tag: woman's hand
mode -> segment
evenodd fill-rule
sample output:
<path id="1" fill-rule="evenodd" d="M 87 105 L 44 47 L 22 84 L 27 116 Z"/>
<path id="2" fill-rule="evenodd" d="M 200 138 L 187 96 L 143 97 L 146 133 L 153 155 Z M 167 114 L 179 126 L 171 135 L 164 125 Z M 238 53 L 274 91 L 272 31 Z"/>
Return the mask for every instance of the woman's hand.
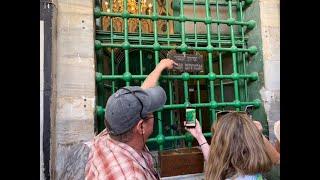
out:
<path id="1" fill-rule="evenodd" d="M 203 137 L 202 129 L 198 120 L 196 118 L 196 126 L 191 128 L 189 127 L 185 127 L 186 130 L 187 131 L 191 133 L 197 140 L 201 139 L 202 135 Z M 186 124 L 186 123 L 184 120 L 184 127 Z"/>

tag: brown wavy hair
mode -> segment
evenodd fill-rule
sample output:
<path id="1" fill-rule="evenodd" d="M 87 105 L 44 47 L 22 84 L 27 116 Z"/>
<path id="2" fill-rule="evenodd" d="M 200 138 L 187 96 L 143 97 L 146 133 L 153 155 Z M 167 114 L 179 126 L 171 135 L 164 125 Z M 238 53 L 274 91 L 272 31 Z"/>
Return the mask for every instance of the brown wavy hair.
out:
<path id="1" fill-rule="evenodd" d="M 206 180 L 223 180 L 227 178 L 231 178 L 237 175 L 251 175 L 268 171 L 272 167 L 272 162 L 267 154 L 262 135 L 247 114 L 236 112 L 231 112 L 218 119 L 218 120 L 212 127 L 213 136 L 211 142 L 209 157 L 206 168 Z"/>

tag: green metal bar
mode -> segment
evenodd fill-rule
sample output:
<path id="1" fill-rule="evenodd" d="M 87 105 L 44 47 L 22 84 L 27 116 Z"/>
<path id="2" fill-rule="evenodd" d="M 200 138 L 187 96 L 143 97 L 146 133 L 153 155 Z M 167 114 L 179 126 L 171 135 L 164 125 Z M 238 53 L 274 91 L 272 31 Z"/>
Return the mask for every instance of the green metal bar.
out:
<path id="1" fill-rule="evenodd" d="M 184 87 L 184 93 L 185 103 L 189 103 L 188 88 L 188 81 L 186 80 L 185 79 L 183 83 Z"/>
<path id="2" fill-rule="evenodd" d="M 239 88 L 239 100 L 241 101 L 245 101 L 245 97 L 244 84 L 244 79 L 240 79 L 238 80 Z M 237 53 L 236 56 L 237 54 L 237 59 L 238 73 L 243 74 L 245 74 L 243 68 L 243 66 L 241 65 L 243 61 L 242 58 L 242 53 Z"/>
<path id="3" fill-rule="evenodd" d="M 188 47 L 186 43 L 185 25 L 185 20 L 188 19 L 188 18 L 184 16 L 184 7 L 183 0 L 180 0 L 180 20 L 184 20 L 182 21 L 181 22 L 181 42 L 180 49 L 183 53 L 185 55 L 188 50 Z M 185 106 L 187 106 L 191 103 L 189 101 L 188 88 L 188 82 L 189 78 L 188 77 L 190 76 L 189 73 L 184 73 L 183 72 L 182 77 L 184 81 L 184 92 L 185 102 Z M 189 148 L 191 148 L 192 144 L 192 137 L 190 138 L 187 137 L 187 133 L 185 139 Z"/>
<path id="4" fill-rule="evenodd" d="M 197 34 L 197 39 L 195 39 L 194 34 L 195 33 L 191 34 L 186 34 L 186 39 L 188 44 L 193 44 L 197 43 L 202 44 L 207 44 L 207 39 L 206 35 L 202 34 Z M 181 42 L 181 35 L 169 35 L 169 38 L 164 36 L 164 35 L 159 34 L 158 42 L 165 43 L 167 43 L 167 41 L 176 42 Z M 212 43 L 215 44 L 221 43 L 222 44 L 227 45 L 230 47 L 229 45 L 231 44 L 230 36 L 225 36 L 221 35 L 220 39 L 218 42 L 216 35 L 212 33 L 211 37 Z M 110 41 L 110 33 L 108 32 L 104 32 L 98 31 L 96 37 L 97 40 L 105 42 Z M 146 44 L 152 44 L 154 40 L 154 37 L 144 33 L 145 34 L 142 34 L 141 40 Z M 128 38 L 130 42 L 134 43 L 138 43 L 139 39 L 139 34 L 129 34 Z M 122 43 L 124 40 L 124 36 L 120 34 L 114 33 L 113 34 L 115 42 L 118 42 L 118 44 Z M 241 37 L 235 36 L 236 42 L 235 42 L 237 46 L 240 46 L 247 41 L 247 37 L 244 37 L 244 40 L 246 41 L 241 41 L 243 37 Z"/>
<path id="5" fill-rule="evenodd" d="M 166 141 L 170 141 L 179 140 L 186 139 L 186 136 L 188 135 L 179 135 L 177 136 L 165 136 L 164 139 Z M 147 141 L 147 143 L 157 142 L 160 141 L 156 138 L 149 138 Z M 212 136 L 211 132 L 206 132 L 208 133 L 203 133 L 205 137 L 210 137 Z"/>
<path id="6" fill-rule="evenodd" d="M 194 31 L 195 43 L 195 47 L 198 47 L 197 33 L 197 29 L 196 22 L 194 22 Z M 193 0 L 193 6 L 194 18 L 196 18 L 196 11 L 195 4 L 195 0 Z"/>
<path id="7" fill-rule="evenodd" d="M 105 109 L 104 110 L 103 106 L 96 106 L 96 116 L 99 117 L 104 117 Z"/>
<path id="8" fill-rule="evenodd" d="M 237 21 L 243 22 L 243 21 L 242 17 L 241 19 L 242 13 L 240 9 L 240 5 L 242 3 L 238 0 L 237 0 L 236 4 L 237 3 L 236 7 L 237 9 Z M 243 28 L 241 27 L 244 27 L 240 25 L 240 27 L 238 27 L 238 34 L 242 34 Z"/>
<path id="9" fill-rule="evenodd" d="M 173 98 L 172 81 L 170 80 L 168 81 L 169 85 L 169 104 L 172 105 L 173 103 Z M 170 25 L 169 20 L 166 21 L 167 25 L 167 45 L 170 46 Z M 173 125 L 175 123 L 174 120 L 173 112 L 174 111 L 170 110 L 170 124 Z M 166 0 L 166 16 L 169 16 L 169 4 L 168 0 Z M 171 135 L 175 134 L 174 133 L 174 131 L 171 127 L 170 132 Z M 168 75 L 171 75 L 171 73 L 169 70 Z"/>
<path id="10" fill-rule="evenodd" d="M 96 50 L 97 64 L 97 72 L 104 74 L 103 69 L 103 52 L 101 48 L 100 50 Z M 104 103 L 104 89 L 103 82 L 98 82 L 98 105 L 103 105 Z"/>
<path id="11" fill-rule="evenodd" d="M 203 133 L 205 137 L 211 137 L 212 135 L 212 133 L 210 132 L 206 133 Z"/>
<path id="12" fill-rule="evenodd" d="M 104 36 L 106 37 L 110 36 L 110 32 L 101 30 L 96 30 L 96 35 L 97 33 L 98 37 L 102 35 L 106 35 Z M 180 33 L 170 34 L 169 33 L 170 39 L 178 38 L 181 38 L 181 33 L 179 32 Z M 207 39 L 207 33 L 199 33 L 196 35 L 200 38 L 204 38 Z M 143 37 L 149 37 L 154 38 L 153 35 L 155 34 L 151 33 L 142 33 Z M 119 32 L 115 32 L 113 33 L 115 37 L 123 37 L 123 33 Z M 132 33 L 128 33 L 129 37 L 137 37 L 138 35 L 138 33 L 134 32 L 130 32 Z M 230 35 L 228 34 L 223 34 L 225 35 L 221 35 L 221 39 L 230 39 Z M 189 38 L 190 38 L 194 37 L 194 33 L 186 33 L 186 37 Z M 164 34 L 158 34 L 158 37 L 160 38 L 164 38 L 167 36 Z M 215 39 L 217 39 L 217 34 L 211 34 L 211 36 Z M 240 40 L 243 38 L 240 36 L 235 36 L 236 39 Z M 248 40 L 248 37 L 245 37 L 246 40 Z"/>
<path id="13" fill-rule="evenodd" d="M 139 50 L 139 55 L 140 69 L 140 75 L 143 75 L 143 62 L 142 58 L 143 54 L 142 55 L 142 50 Z M 141 86 L 143 83 L 143 81 L 140 81 Z"/>
<path id="14" fill-rule="evenodd" d="M 115 67 L 114 54 L 114 50 L 112 47 L 111 52 L 111 75 L 114 75 L 115 73 Z M 110 36 L 112 45 L 114 43 L 113 40 L 114 39 L 113 36 L 114 38 L 113 31 L 113 18 L 110 18 L 110 32 L 111 30 Z M 115 91 L 115 81 L 112 81 L 112 93 L 116 92 Z M 110 1 L 110 7 L 113 7 L 113 1 Z M 113 8 L 110 8 L 111 12 L 113 11 Z"/>
<path id="15" fill-rule="evenodd" d="M 174 109 L 183 109 L 187 107 L 188 106 L 196 108 L 215 107 L 231 106 L 230 107 L 238 106 L 255 105 L 257 107 L 259 106 L 261 102 L 258 99 L 254 101 L 244 102 L 227 102 L 205 103 L 198 103 L 190 104 L 186 106 L 186 104 L 181 104 L 165 105 L 163 108 L 163 110 Z"/>
<path id="16" fill-rule="evenodd" d="M 197 95 L 198 99 L 196 100 L 198 100 L 198 104 L 202 103 L 201 102 L 201 97 L 200 96 L 201 92 L 200 87 L 200 83 L 198 79 L 197 81 Z M 200 107 L 198 110 L 199 118 L 199 122 L 202 127 L 202 112 Z"/>
<path id="17" fill-rule="evenodd" d="M 244 9 L 245 9 L 250 6 L 253 2 L 253 0 L 245 0 L 244 3 Z"/>
<path id="18" fill-rule="evenodd" d="M 248 90 L 247 81 L 245 78 L 244 83 L 245 99 L 245 101 L 248 101 L 249 98 L 248 94 Z M 244 74 L 248 73 L 247 72 L 246 67 L 246 57 L 245 53 L 242 53 L 243 67 Z M 242 3 L 238 1 L 239 7 L 240 17 L 240 21 L 243 21 L 244 17 L 243 16 L 243 10 Z M 242 25 L 241 27 L 241 35 L 244 40 L 244 30 Z M 243 42 L 243 47 L 246 47 L 246 43 Z"/>
<path id="19" fill-rule="evenodd" d="M 168 81 L 169 87 L 169 104 L 172 105 L 173 103 L 173 98 L 172 81 L 170 80 Z M 166 21 L 167 25 L 167 45 L 170 46 L 170 27 L 169 20 Z M 170 110 L 170 125 L 173 125 L 175 123 L 174 120 L 173 112 L 174 111 Z M 168 0 L 166 0 L 166 16 L 169 16 L 169 4 Z M 171 127 L 170 131 L 171 137 L 174 133 L 174 131 Z M 171 75 L 171 73 L 169 70 L 168 75 Z"/>
<path id="20" fill-rule="evenodd" d="M 192 141 L 187 141 L 189 149 L 190 148 L 192 147 Z"/>
<path id="21" fill-rule="evenodd" d="M 167 45 L 170 46 L 170 27 L 169 20 L 166 21 L 167 25 Z M 169 4 L 168 0 L 166 0 L 166 16 L 169 16 Z"/>
<path id="22" fill-rule="evenodd" d="M 186 38 L 186 43 L 190 45 L 193 44 L 195 45 L 196 43 L 200 45 L 205 45 L 207 44 L 207 40 L 205 39 L 199 39 L 197 36 L 197 39 L 194 39 Z M 154 41 L 152 40 L 151 42 L 151 38 L 145 37 L 141 37 L 141 39 L 140 39 L 137 37 L 129 37 L 129 41 L 132 43 L 135 43 L 141 41 L 139 40 L 144 41 L 144 44 L 149 44 Z M 158 42 L 161 43 L 167 42 L 166 43 L 171 40 L 171 42 L 177 43 L 181 43 L 181 37 L 180 39 L 166 38 L 160 38 L 159 37 Z M 217 44 L 219 43 L 224 45 L 227 46 L 231 45 L 231 41 L 227 40 L 220 40 L 220 41 L 212 39 L 212 44 Z M 117 46 L 120 47 L 120 42 L 124 42 L 123 41 L 124 38 L 120 37 L 117 37 L 113 40 L 117 40 L 115 41 L 119 43 L 117 44 L 119 45 L 114 45 L 115 48 Z M 98 37 L 97 40 L 108 41 L 111 39 L 109 38 L 102 38 Z M 240 41 L 238 41 L 235 44 L 238 46 L 240 46 L 244 43 Z M 173 47 L 174 49 L 174 46 L 170 46 L 168 43 L 168 45 L 164 47 Z M 188 49 L 192 49 L 194 48 L 190 48 Z M 148 47 L 151 48 L 151 47 L 152 46 Z M 107 44 L 109 43 L 104 43 Z M 135 46 L 134 44 L 133 46 Z"/>
<path id="23" fill-rule="evenodd" d="M 95 19 L 98 20 L 97 29 L 100 29 L 98 30 L 102 29 L 102 19 L 103 18 L 99 17 Z M 96 4 L 95 9 L 101 11 L 101 0 L 99 0 L 98 4 Z"/>
<path id="24" fill-rule="evenodd" d="M 111 71 L 112 74 L 110 75 L 114 76 L 114 70 L 115 66 L 114 61 L 114 49 L 111 49 L 111 67 L 112 73 Z M 115 81 L 112 81 L 112 93 L 116 92 L 115 91 Z"/>
<path id="25" fill-rule="evenodd" d="M 96 103 L 100 106 L 104 106 L 104 100 L 105 94 L 104 85 L 102 81 L 97 83 L 98 89 L 98 99 L 97 97 L 98 103 Z M 96 50 L 97 64 L 97 68 L 98 72 L 103 73 L 103 53 L 101 48 L 100 50 Z M 104 128 L 104 118 L 103 114 L 102 116 L 98 116 L 98 122 L 97 127 L 98 125 L 98 130 L 99 132 L 103 130 Z"/>
<path id="26" fill-rule="evenodd" d="M 161 109 L 163 110 L 178 109 L 184 109 L 188 107 L 200 108 L 211 107 L 219 107 L 228 106 L 233 107 L 237 106 L 237 107 L 250 105 L 254 105 L 255 107 L 259 107 L 261 104 L 261 100 L 257 99 L 253 101 L 243 102 L 220 102 L 211 103 L 213 102 L 207 103 L 198 103 L 190 104 L 192 103 L 186 104 L 182 104 L 164 105 L 165 106 Z M 105 112 L 105 110 L 103 107 L 99 106 L 97 106 L 97 114 L 100 114 Z M 158 117 L 161 118 L 161 114 L 162 113 L 158 112 Z M 162 136 L 163 136 L 163 134 L 159 135 Z M 162 126 L 161 129 L 162 131 Z M 161 119 L 160 120 L 161 122 Z"/>
<path id="27" fill-rule="evenodd" d="M 248 81 L 246 79 L 244 80 L 245 84 L 244 82 L 245 94 L 245 101 L 248 101 L 249 99 L 248 90 L 248 86 L 247 85 Z M 242 53 L 243 59 L 243 66 L 244 72 L 246 75 L 247 71 L 246 68 L 246 64 L 245 53 Z"/>
<path id="28" fill-rule="evenodd" d="M 235 79 L 234 82 L 234 87 L 235 101 L 238 102 L 239 102 L 239 90 L 238 79 Z M 237 67 L 236 56 L 236 52 L 232 52 L 232 56 L 233 72 L 235 74 L 237 74 Z M 235 43 L 234 36 L 234 32 L 233 25 L 230 25 L 230 34 L 231 36 L 232 48 L 236 48 Z M 232 6 L 231 1 L 228 1 L 228 8 L 229 20 L 235 20 L 232 17 Z M 239 111 L 239 107 L 236 107 L 236 110 Z"/>
<path id="29" fill-rule="evenodd" d="M 199 1 L 199 0 L 194 3 L 194 1 L 188 0 L 184 0 L 184 4 L 188 4 L 199 5 L 206 5 L 206 2 L 204 1 Z M 224 2 L 219 2 L 219 5 L 222 6 L 228 6 L 228 3 Z M 210 2 L 210 5 L 216 5 L 216 3 L 212 2 Z M 237 4 L 233 2 L 232 5 L 234 6 L 238 5 Z"/>
<path id="30" fill-rule="evenodd" d="M 172 82 L 173 81 L 169 80 L 169 104 L 172 105 L 173 103 L 173 93 L 172 86 Z M 174 124 L 173 119 L 173 112 L 174 111 L 170 110 L 170 123 L 171 125 Z M 171 127 L 170 134 L 173 135 L 173 130 Z"/>
<path id="31" fill-rule="evenodd" d="M 222 55 L 220 51 L 219 54 L 219 72 L 221 76 L 223 73 L 223 66 Z M 224 86 L 222 78 L 220 81 L 220 87 L 221 101 L 224 102 Z M 220 25 L 218 22 L 217 27 L 218 42 L 218 46 L 219 48 L 221 47 L 220 38 Z M 219 6 L 218 0 L 216 0 L 216 11 L 218 21 L 220 19 Z"/>
<path id="32" fill-rule="evenodd" d="M 239 79 L 239 89 L 240 101 L 245 101 L 245 92 L 244 87 L 245 81 L 243 79 Z M 237 53 L 237 57 L 238 71 L 240 74 L 245 74 L 244 71 L 243 66 L 240 66 L 241 63 L 243 63 L 242 54 L 244 53 Z M 240 21 L 244 21 L 241 18 L 242 13 L 240 9 L 240 4 L 242 3 L 238 0 L 236 1 L 237 5 L 236 7 L 237 11 L 237 20 Z M 242 34 L 243 30 L 243 26 L 239 25 L 237 29 L 238 29 L 238 34 Z M 243 43 L 242 46 L 240 47 L 243 47 Z"/>
<path id="33" fill-rule="evenodd" d="M 158 135 L 160 137 L 164 137 L 162 127 L 162 123 L 161 118 L 162 120 L 161 112 L 157 112 L 158 120 L 158 132 L 159 130 Z M 159 140 L 158 142 L 160 151 L 162 151 L 164 146 L 164 140 L 163 143 L 159 143 Z"/>
<path id="34" fill-rule="evenodd" d="M 106 31 L 98 30 L 96 30 L 97 40 L 101 39 L 101 37 L 108 37 L 110 36 L 110 32 Z M 169 34 L 169 40 L 173 39 L 177 39 L 181 38 L 181 36 L 180 31 L 179 33 L 171 34 Z M 122 37 L 122 41 L 124 38 L 123 33 L 117 32 L 113 32 L 113 34 L 115 38 Z M 152 38 L 153 40 L 153 33 L 142 33 L 143 38 Z M 207 39 L 207 34 L 199 33 L 196 35 L 201 39 Z M 128 33 L 129 37 L 129 39 L 132 38 L 138 38 L 136 37 L 140 34 L 136 33 Z M 226 40 L 230 40 L 230 36 L 228 35 L 220 35 L 221 39 Z M 184 35 L 188 38 L 194 38 L 194 33 L 187 33 Z M 158 34 L 158 40 L 161 38 L 165 38 L 168 36 L 164 34 Z M 217 39 L 217 34 L 211 34 L 212 40 Z M 240 40 L 244 37 L 241 36 L 236 36 L 235 34 L 235 39 Z M 249 37 L 245 37 L 246 42 L 248 38 Z M 167 39 L 166 39 L 163 41 L 167 41 Z"/>
<path id="35" fill-rule="evenodd" d="M 180 75 L 162 75 L 161 74 L 160 79 L 175 80 L 182 80 L 187 79 L 185 80 L 192 79 L 206 79 L 210 80 L 219 79 L 232 79 L 234 80 L 246 78 L 247 79 L 253 80 L 257 80 L 258 76 L 258 74 L 254 72 L 255 73 L 247 74 L 243 74 L 223 75 L 214 75 L 214 73 L 207 75 L 189 75 L 189 73 L 184 73 Z M 126 80 L 126 75 L 104 75 L 97 73 L 97 77 L 96 78 L 99 83 L 99 81 L 108 80 L 116 80 L 121 79 Z M 131 75 L 130 73 L 130 79 L 134 79 L 141 80 L 145 79 L 147 76 L 148 75 Z"/>
<path id="36" fill-rule="evenodd" d="M 163 106 L 162 110 L 179 109 L 184 109 L 188 107 L 201 108 L 209 108 L 213 106 L 216 107 L 230 106 L 228 107 L 241 106 L 253 105 L 257 107 L 258 107 L 261 105 L 261 101 L 258 99 L 257 99 L 253 101 L 235 102 L 217 102 L 213 104 L 214 103 L 197 103 L 191 104 L 191 103 L 187 105 L 185 104 L 180 104 L 164 105 L 164 108 Z M 100 108 L 104 109 L 103 107 Z"/>
<path id="37" fill-rule="evenodd" d="M 206 25 L 207 31 L 207 36 L 208 44 L 207 48 L 208 54 L 209 74 L 210 74 L 209 77 L 211 76 L 210 75 L 214 75 L 213 71 L 212 54 L 213 51 L 210 49 L 213 49 L 213 47 L 211 44 L 211 28 L 210 28 L 211 23 L 207 23 Z M 209 78 L 210 82 L 210 98 L 211 102 L 215 102 L 214 91 L 214 79 L 212 78 Z M 205 8 L 206 14 L 206 19 L 208 20 L 211 18 L 209 6 L 210 6 L 209 0 L 206 0 Z M 215 120 L 215 107 L 211 107 L 213 108 L 210 108 L 211 115 L 210 124 L 212 124 Z"/>
<path id="38" fill-rule="evenodd" d="M 146 19 L 150 19 L 154 21 L 161 20 L 169 20 L 183 22 L 187 21 L 194 22 L 213 23 L 217 23 L 233 25 L 237 25 L 252 26 L 253 21 L 244 22 L 240 22 L 235 20 L 229 21 L 231 20 L 224 20 L 210 19 L 210 20 L 202 18 L 192 18 L 181 16 L 181 15 L 177 17 L 178 16 L 168 16 L 156 15 L 151 16 L 149 15 L 129 14 L 123 13 L 109 13 L 104 11 L 100 11 L 98 17 L 104 16 L 117 17 L 122 17 L 123 19 L 134 18 Z"/>
<path id="39" fill-rule="evenodd" d="M 224 85 L 233 85 L 234 83 L 234 81 L 226 81 L 228 82 L 224 81 L 223 84 Z M 213 85 L 216 86 L 220 86 L 221 85 L 220 82 L 216 84 Z M 222 102 L 223 102 L 223 101 L 222 100 Z"/>
<path id="40" fill-rule="evenodd" d="M 201 81 L 197 80 L 197 97 L 198 103 L 201 103 L 201 97 L 200 82 Z M 194 22 L 194 31 L 195 43 L 195 47 L 198 47 L 197 34 L 197 29 L 196 22 Z M 202 112 L 200 107 L 198 110 L 198 112 L 199 122 L 202 128 Z M 196 9 L 196 2 L 197 1 L 193 0 L 193 10 L 194 18 L 198 17 L 197 16 Z"/>
<path id="41" fill-rule="evenodd" d="M 153 47 L 155 55 L 155 64 L 156 66 L 159 62 L 159 56 L 160 44 L 158 42 L 157 24 L 157 19 L 155 18 L 153 18 L 153 24 L 154 42 Z M 157 115 L 159 120 L 158 121 L 158 136 L 161 137 L 163 136 L 162 125 L 161 116 L 161 112 L 158 112 Z M 153 0 L 153 17 L 154 17 L 158 16 L 156 10 L 157 12 L 157 4 L 155 0 Z M 158 141 L 160 151 L 162 151 L 163 150 L 164 142 L 160 141 Z"/>
<path id="42" fill-rule="evenodd" d="M 141 48 L 139 51 L 139 55 L 140 69 L 140 75 L 143 75 L 143 56 Z M 141 34 L 142 34 L 141 30 L 142 31 L 141 25 L 141 21 L 139 18 L 139 24 L 138 22 L 139 30 L 139 45 L 143 44 L 142 43 L 142 39 Z M 141 14 L 141 0 L 138 0 L 138 10 L 140 16 Z M 140 81 L 141 85 L 143 84 L 143 81 Z"/>
<path id="43" fill-rule="evenodd" d="M 175 17 L 179 18 L 180 14 L 180 10 L 179 9 L 180 7 L 179 2 L 181 1 L 177 0 L 173 0 L 172 2 L 173 16 L 174 17 Z M 173 24 L 174 28 L 174 33 L 177 34 L 175 33 L 180 33 L 181 31 L 181 22 L 179 21 L 173 21 L 174 25 Z"/>
<path id="44" fill-rule="evenodd" d="M 189 73 L 183 73 L 182 75 L 184 82 L 183 80 L 184 98 L 185 104 L 189 104 L 189 100 L 188 83 L 188 79 Z M 185 30 L 185 22 L 181 22 L 181 46 L 179 47 L 182 47 L 181 52 L 182 50 L 184 56 L 187 50 L 187 46 L 185 42 L 186 41 Z M 180 0 L 180 18 L 184 18 L 184 11 L 183 0 Z M 190 141 L 187 141 L 188 147 L 191 147 Z"/>
<path id="45" fill-rule="evenodd" d="M 183 135 L 179 135 L 181 136 L 167 136 L 165 137 L 165 141 L 171 141 L 176 140 L 183 139 L 186 137 Z M 158 141 L 157 138 L 149 138 L 147 141 L 148 143 L 153 142 L 157 142 Z"/>
<path id="46" fill-rule="evenodd" d="M 187 51 L 188 49 L 186 42 L 185 29 L 185 23 L 183 20 L 181 23 L 181 46 L 180 44 L 181 49 L 179 49 L 183 52 L 184 56 Z M 183 0 L 180 0 L 180 17 L 181 19 L 185 19 L 186 17 L 184 15 L 184 11 Z M 185 95 L 185 100 L 186 98 L 186 93 Z"/>
<path id="47" fill-rule="evenodd" d="M 130 80 L 132 80 L 128 77 L 130 77 L 129 64 L 129 51 L 130 45 L 128 41 L 128 19 L 125 15 L 124 20 L 124 42 L 123 47 L 125 50 L 125 74 L 128 78 L 123 79 L 126 81 L 126 86 L 130 86 Z M 130 13 L 127 10 L 127 0 L 124 0 L 123 3 L 123 14 L 126 15 Z"/>
<path id="48" fill-rule="evenodd" d="M 153 48 L 155 52 L 155 64 L 157 65 L 159 62 L 159 50 L 161 49 L 161 45 L 158 43 L 158 39 L 157 24 L 157 20 L 155 19 L 153 19 L 153 27 L 154 37 L 154 41 Z M 157 12 L 157 5 L 156 0 L 153 0 L 153 15 L 154 17 L 158 16 L 156 10 Z"/>
<path id="49" fill-rule="evenodd" d="M 185 43 L 185 46 L 162 46 L 158 43 L 156 43 L 153 45 L 139 45 L 129 44 L 128 42 L 126 43 L 120 44 L 100 43 L 101 44 L 95 46 L 98 48 L 98 49 L 104 47 L 117 48 L 129 49 L 130 46 L 130 48 L 143 49 L 154 49 L 156 53 L 157 52 L 160 50 L 166 50 L 177 49 L 183 51 L 193 50 L 202 51 L 217 51 L 221 52 L 225 51 L 230 52 L 247 52 L 251 53 L 252 51 L 256 52 L 256 49 L 254 49 L 251 47 L 247 49 L 242 48 L 238 48 L 235 46 L 234 46 L 230 48 L 221 48 L 213 47 L 211 44 L 210 47 L 188 47 Z"/>
<path id="50" fill-rule="evenodd" d="M 200 39 L 198 36 L 197 39 L 194 39 L 186 38 L 187 42 L 187 44 L 193 44 L 195 45 L 196 43 L 200 45 L 200 44 L 202 45 L 207 44 L 207 43 L 206 39 Z M 181 39 L 169 38 L 159 38 L 159 43 L 162 42 L 167 42 L 169 41 L 177 43 L 181 43 Z M 226 46 L 231 44 L 231 41 L 227 40 L 216 40 L 212 39 L 212 44 L 218 44 L 218 43 L 222 44 Z M 139 42 L 140 38 L 139 40 L 138 37 L 129 37 L 129 41 L 132 43 L 136 43 Z M 149 44 L 154 41 L 152 40 L 151 42 L 151 39 L 147 37 L 141 37 L 141 40 L 148 44 Z M 118 44 L 122 42 L 124 38 L 120 37 L 113 38 Z M 106 41 L 110 41 L 110 38 L 102 38 L 98 37 L 97 40 L 101 40 L 105 43 Z M 240 46 L 245 42 L 238 41 L 235 44 L 239 46 Z M 167 46 L 172 47 L 174 46 L 167 45 Z"/>

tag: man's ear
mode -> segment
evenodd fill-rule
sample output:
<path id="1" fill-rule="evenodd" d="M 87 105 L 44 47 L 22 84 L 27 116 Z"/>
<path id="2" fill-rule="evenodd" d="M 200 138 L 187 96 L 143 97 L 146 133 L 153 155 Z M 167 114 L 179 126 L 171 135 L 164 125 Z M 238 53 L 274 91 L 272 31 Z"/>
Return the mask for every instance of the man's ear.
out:
<path id="1" fill-rule="evenodd" d="M 136 127 L 136 131 L 140 134 L 144 134 L 144 129 L 143 124 L 144 126 L 143 121 L 144 120 L 140 120 L 137 124 Z"/>

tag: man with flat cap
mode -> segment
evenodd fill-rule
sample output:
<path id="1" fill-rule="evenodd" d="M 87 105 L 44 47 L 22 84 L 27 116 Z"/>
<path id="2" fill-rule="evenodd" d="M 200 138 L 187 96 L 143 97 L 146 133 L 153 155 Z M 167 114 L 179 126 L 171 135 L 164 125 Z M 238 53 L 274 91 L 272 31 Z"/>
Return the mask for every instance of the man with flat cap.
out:
<path id="1" fill-rule="evenodd" d="M 162 107 L 166 101 L 166 94 L 162 87 L 156 85 L 161 74 L 164 69 L 172 69 L 174 65 L 178 65 L 173 60 L 167 59 L 162 59 L 156 67 L 147 77 L 141 87 L 135 86 L 122 87 L 111 96 L 109 98 L 106 104 L 105 119 L 106 129 L 96 136 L 94 140 L 90 146 L 91 148 L 85 170 L 85 179 L 117 180 L 124 179 L 148 180 L 159 179 L 159 176 L 153 167 L 152 157 L 146 145 L 146 141 L 153 131 L 154 117 L 153 112 Z"/>

